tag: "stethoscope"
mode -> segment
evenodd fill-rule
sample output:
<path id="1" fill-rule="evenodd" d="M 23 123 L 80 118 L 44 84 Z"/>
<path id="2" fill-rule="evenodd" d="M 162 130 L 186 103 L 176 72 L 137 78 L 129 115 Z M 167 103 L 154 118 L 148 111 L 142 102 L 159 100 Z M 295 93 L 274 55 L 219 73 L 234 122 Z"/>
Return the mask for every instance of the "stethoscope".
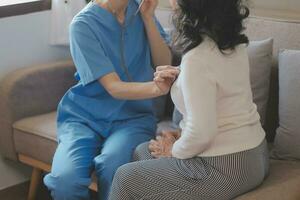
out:
<path id="1" fill-rule="evenodd" d="M 133 82 L 133 79 L 129 72 L 128 66 L 126 65 L 125 56 L 125 46 L 124 48 L 125 40 L 125 31 L 128 26 L 132 24 L 137 15 L 138 15 L 145 0 L 141 0 L 141 1 L 138 8 L 134 14 L 129 18 L 128 23 L 126 23 L 120 24 L 121 28 L 121 38 L 120 43 L 121 41 L 120 47 L 121 63 L 121 67 L 125 73 L 126 77 L 127 77 L 128 81 Z"/>
<path id="2" fill-rule="evenodd" d="M 138 8 L 134 14 L 132 15 L 128 21 L 128 23 L 121 24 L 122 29 L 121 32 L 121 46 L 120 44 L 121 50 L 120 54 L 121 56 L 121 66 L 123 69 L 126 75 L 127 79 L 131 82 L 133 82 L 133 79 L 129 72 L 128 66 L 126 65 L 125 56 L 125 50 L 124 46 L 125 42 L 125 31 L 127 27 L 133 23 L 133 21 L 136 17 L 140 11 L 141 8 L 145 0 L 142 0 Z"/>

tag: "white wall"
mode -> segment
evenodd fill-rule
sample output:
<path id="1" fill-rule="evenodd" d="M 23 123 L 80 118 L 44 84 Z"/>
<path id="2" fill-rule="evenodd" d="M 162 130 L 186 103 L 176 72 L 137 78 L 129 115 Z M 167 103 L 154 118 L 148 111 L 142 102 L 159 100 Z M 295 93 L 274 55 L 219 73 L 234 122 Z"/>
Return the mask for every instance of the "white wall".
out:
<path id="1" fill-rule="evenodd" d="M 55 61 L 69 58 L 70 56 L 68 47 L 57 47 L 48 45 L 50 17 L 50 11 L 44 11 L 26 15 L 4 18 L 0 18 L 0 79 L 10 72 L 16 69 L 36 64 Z M 7 187 L 23 182 L 29 179 L 31 169 L 15 162 L 6 161 L 0 155 L 0 190 Z"/>
<path id="2" fill-rule="evenodd" d="M 4 18 L 0 18 L 0 79 L 8 73 L 16 69 L 27 66 L 69 58 L 70 56 L 68 47 L 63 47 L 51 46 L 48 44 L 49 38 L 50 11 L 44 11 L 26 15 Z"/>

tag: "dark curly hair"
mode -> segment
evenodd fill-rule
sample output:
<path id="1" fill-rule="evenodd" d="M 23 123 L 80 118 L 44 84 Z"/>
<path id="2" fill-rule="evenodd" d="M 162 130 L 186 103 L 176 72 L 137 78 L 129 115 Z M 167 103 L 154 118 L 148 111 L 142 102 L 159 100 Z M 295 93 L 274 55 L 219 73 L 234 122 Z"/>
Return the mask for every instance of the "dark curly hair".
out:
<path id="1" fill-rule="evenodd" d="M 173 17 L 173 22 L 176 29 L 177 30 L 175 34 L 174 43 L 175 48 L 179 53 L 183 54 L 201 44 L 205 36 L 207 36 L 213 40 L 217 45 L 220 51 L 224 54 L 226 50 L 234 50 L 236 46 L 243 43 L 248 44 L 249 42 L 248 37 L 242 33 L 244 29 L 243 22 L 249 15 L 249 8 L 245 5 L 243 0 L 177 0 L 178 7 Z"/>

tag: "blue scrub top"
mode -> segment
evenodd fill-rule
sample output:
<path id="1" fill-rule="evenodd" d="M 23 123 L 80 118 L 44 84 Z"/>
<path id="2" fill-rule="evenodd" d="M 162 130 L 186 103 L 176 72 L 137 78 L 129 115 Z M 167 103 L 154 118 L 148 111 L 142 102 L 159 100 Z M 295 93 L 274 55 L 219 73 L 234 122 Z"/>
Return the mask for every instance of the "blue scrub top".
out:
<path id="1" fill-rule="evenodd" d="M 77 70 L 75 77 L 79 82 L 67 92 L 61 101 L 58 108 L 58 126 L 66 125 L 69 122 L 80 122 L 86 124 L 105 137 L 109 135 L 109 129 L 117 122 L 140 118 L 146 119 L 145 126 L 155 124 L 155 118 L 153 112 L 153 99 L 136 101 L 130 100 L 119 100 L 112 97 L 98 81 L 101 77 L 113 72 L 117 73 L 123 81 L 129 81 L 124 69 L 121 67 L 122 57 L 122 53 L 124 53 L 124 59 L 130 75 L 134 82 L 145 82 L 153 80 L 153 67 L 151 57 L 149 44 L 142 19 L 140 15 L 132 17 L 138 8 L 139 4 L 134 0 L 129 0 L 128 6 L 126 12 L 125 26 L 121 26 L 115 17 L 111 13 L 94 3 L 89 3 L 73 20 L 70 26 L 70 47 L 73 60 Z M 156 19 L 155 19 L 159 30 L 166 43 L 168 43 L 168 37 Z"/>

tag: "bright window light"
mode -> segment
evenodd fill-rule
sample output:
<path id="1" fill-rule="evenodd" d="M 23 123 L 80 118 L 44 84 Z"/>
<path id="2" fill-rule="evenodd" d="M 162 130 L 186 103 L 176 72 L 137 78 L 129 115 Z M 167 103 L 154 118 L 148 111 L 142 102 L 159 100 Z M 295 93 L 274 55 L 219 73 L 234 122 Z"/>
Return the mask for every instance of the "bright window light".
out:
<path id="1" fill-rule="evenodd" d="M 38 1 L 40 0 L 0 0 L 0 6 L 4 6 L 18 4 L 31 2 Z"/>

